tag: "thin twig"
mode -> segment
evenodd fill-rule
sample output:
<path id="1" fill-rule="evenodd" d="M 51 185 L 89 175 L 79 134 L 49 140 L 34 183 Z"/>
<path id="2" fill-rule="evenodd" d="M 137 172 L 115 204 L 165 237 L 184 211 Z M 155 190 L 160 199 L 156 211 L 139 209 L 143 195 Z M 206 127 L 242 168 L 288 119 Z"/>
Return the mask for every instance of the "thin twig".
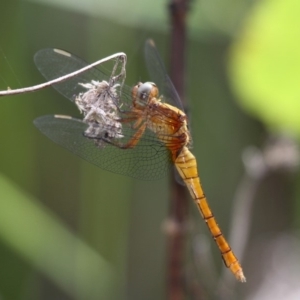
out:
<path id="1" fill-rule="evenodd" d="M 186 229 L 188 205 L 188 199 L 185 187 L 176 182 L 176 181 L 172 175 L 171 184 L 172 193 L 170 199 L 170 207 L 169 218 L 174 225 L 175 230 L 168 236 L 168 244 L 167 255 L 168 259 L 167 266 L 167 276 L 168 280 L 167 285 L 167 299 L 172 300 L 181 300 L 185 298 L 184 285 L 184 249 L 186 237 Z M 172 32 L 171 35 L 171 65 L 170 72 L 171 78 L 178 92 L 181 99 L 184 100 L 184 70 L 185 62 L 184 58 L 186 34 L 186 19 L 188 3 L 188 0 L 174 0 L 169 2 L 169 11 L 170 15 Z"/>
<path id="2" fill-rule="evenodd" d="M 114 54 L 102 59 L 95 62 L 86 66 L 85 67 L 73 72 L 60 77 L 35 86 L 28 87 L 17 89 L 12 90 L 10 89 L 4 91 L 0 91 L 0 96 L 6 96 L 25 93 L 32 92 L 45 88 L 54 84 L 56 84 L 62 82 L 78 75 L 97 66 L 98 65 L 113 59 L 118 58 L 122 59 L 124 62 L 124 69 L 125 71 L 126 58 L 126 54 L 122 52 L 121 52 Z M 64 52 L 64 54 L 61 50 L 57 50 L 62 54 L 67 55 L 71 55 L 67 52 Z"/>

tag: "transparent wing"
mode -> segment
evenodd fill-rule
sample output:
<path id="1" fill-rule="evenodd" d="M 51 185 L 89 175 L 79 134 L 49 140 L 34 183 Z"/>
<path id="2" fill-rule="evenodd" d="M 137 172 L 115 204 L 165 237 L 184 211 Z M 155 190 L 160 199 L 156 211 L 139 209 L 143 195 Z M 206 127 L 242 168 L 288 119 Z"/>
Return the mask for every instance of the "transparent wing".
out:
<path id="1" fill-rule="evenodd" d="M 78 119 L 72 118 L 58 118 L 52 115 L 40 117 L 34 120 L 35 126 L 44 134 L 53 141 L 89 162 L 105 170 L 143 180 L 156 180 L 165 176 L 172 164 L 170 153 L 164 144 L 158 140 L 154 133 L 147 131 L 139 141 L 137 145 L 131 149 L 121 149 L 113 145 L 106 143 L 100 148 L 95 144 L 100 141 L 85 137 L 84 133 L 87 128 L 87 124 Z M 133 135 L 134 131 L 129 126 L 123 128 L 124 138 L 116 140 L 125 144 Z"/>
<path id="2" fill-rule="evenodd" d="M 34 61 L 39 71 L 48 81 L 62 76 L 78 70 L 88 65 L 84 60 L 70 53 L 63 50 L 50 48 L 46 48 L 37 52 L 34 57 Z M 53 86 L 58 92 L 72 101 L 74 101 L 76 95 L 87 90 L 78 83 L 89 83 L 93 80 L 98 81 L 103 81 L 101 80 L 109 81 L 111 76 L 112 70 L 116 61 L 115 60 L 111 60 L 100 65 L 76 76 Z M 131 102 L 131 88 L 124 85 L 122 89 L 122 96 L 124 102 Z"/>
<path id="3" fill-rule="evenodd" d="M 171 80 L 167 74 L 164 64 L 154 44 L 153 40 L 147 40 L 145 44 L 145 59 L 147 67 L 151 79 L 159 87 L 160 93 L 164 97 L 166 102 L 170 103 L 171 105 L 175 106 L 184 111 L 183 105 L 177 92 Z"/>

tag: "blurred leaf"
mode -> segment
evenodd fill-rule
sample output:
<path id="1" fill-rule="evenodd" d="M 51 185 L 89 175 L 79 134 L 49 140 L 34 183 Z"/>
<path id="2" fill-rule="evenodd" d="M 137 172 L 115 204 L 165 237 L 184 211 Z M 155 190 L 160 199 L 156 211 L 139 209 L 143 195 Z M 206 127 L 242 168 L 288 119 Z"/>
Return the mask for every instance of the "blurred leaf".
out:
<path id="1" fill-rule="evenodd" d="M 112 271 L 110 265 L 97 253 L 81 240 L 69 231 L 47 208 L 43 206 L 31 197 L 27 195 L 6 178 L 0 174 L 1 207 L 0 210 L 0 238 L 10 247 L 33 265 L 40 271 L 46 275 L 62 289 L 67 293 L 77 299 L 94 299 L 107 298 L 110 289 L 112 284 Z"/>
<path id="2" fill-rule="evenodd" d="M 256 6 L 245 25 L 245 29 L 241 32 L 241 36 L 233 46 L 230 53 L 230 63 L 229 65 L 233 87 L 238 95 L 240 103 L 247 111 L 263 121 L 269 128 L 277 130 L 288 130 L 300 134 L 300 41 L 299 37 L 300 19 L 300 2 L 296 0 L 267 0 L 265 1 L 259 1 Z"/>

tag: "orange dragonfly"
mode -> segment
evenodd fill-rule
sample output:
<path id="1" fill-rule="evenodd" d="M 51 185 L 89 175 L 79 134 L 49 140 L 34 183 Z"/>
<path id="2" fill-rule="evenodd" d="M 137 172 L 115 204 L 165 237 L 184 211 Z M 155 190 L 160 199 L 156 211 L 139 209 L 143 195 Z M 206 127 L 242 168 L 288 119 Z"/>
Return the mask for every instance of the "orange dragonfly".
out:
<path id="1" fill-rule="evenodd" d="M 187 116 L 183 111 L 179 97 L 172 83 L 167 75 L 160 57 L 152 41 L 147 41 L 145 48 L 145 53 L 148 70 L 160 86 L 163 93 L 159 93 L 158 86 L 152 82 L 139 83 L 131 89 L 122 83 L 125 78 L 124 67 L 118 76 L 113 76 L 101 66 L 90 70 L 80 75 L 61 83 L 53 85 L 55 89 L 75 103 L 84 116 L 83 120 L 67 116 L 45 116 L 37 118 L 34 122 L 37 128 L 53 141 L 64 147 L 86 160 L 106 170 L 144 180 L 155 180 L 165 175 L 170 167 L 174 165 L 189 191 L 212 235 L 221 253 L 225 265 L 230 269 L 237 279 L 242 282 L 246 281 L 241 266 L 222 233 L 209 206 L 198 175 L 196 159 L 189 149 L 191 139 L 187 124 Z M 79 69 L 87 65 L 84 61 L 73 55 L 64 51 L 55 49 L 45 49 L 39 51 L 35 56 L 35 62 L 39 70 L 48 81 Z M 112 73 L 116 74 L 116 67 Z"/>

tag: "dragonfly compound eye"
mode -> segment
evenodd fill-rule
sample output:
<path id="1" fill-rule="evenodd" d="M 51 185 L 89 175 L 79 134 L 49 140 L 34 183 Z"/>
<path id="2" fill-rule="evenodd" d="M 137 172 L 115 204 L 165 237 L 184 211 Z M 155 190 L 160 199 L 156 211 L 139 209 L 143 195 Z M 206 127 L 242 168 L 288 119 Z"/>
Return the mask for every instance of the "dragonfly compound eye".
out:
<path id="1" fill-rule="evenodd" d="M 142 100 L 147 100 L 151 94 L 151 98 L 154 97 L 156 97 L 158 93 L 158 90 L 155 84 L 151 82 L 144 82 L 146 83 L 141 83 L 138 87 L 137 94 L 138 98 Z"/>

